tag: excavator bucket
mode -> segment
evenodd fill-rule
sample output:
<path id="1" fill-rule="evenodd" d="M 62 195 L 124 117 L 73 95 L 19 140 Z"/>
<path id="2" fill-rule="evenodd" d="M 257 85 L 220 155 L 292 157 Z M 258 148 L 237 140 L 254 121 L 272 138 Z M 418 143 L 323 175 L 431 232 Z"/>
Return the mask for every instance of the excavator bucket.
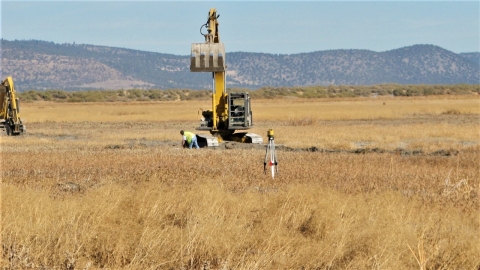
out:
<path id="1" fill-rule="evenodd" d="M 191 47 L 191 59 L 190 72 L 220 72 L 225 71 L 226 66 L 225 61 L 225 49 L 223 43 L 193 43 Z"/>

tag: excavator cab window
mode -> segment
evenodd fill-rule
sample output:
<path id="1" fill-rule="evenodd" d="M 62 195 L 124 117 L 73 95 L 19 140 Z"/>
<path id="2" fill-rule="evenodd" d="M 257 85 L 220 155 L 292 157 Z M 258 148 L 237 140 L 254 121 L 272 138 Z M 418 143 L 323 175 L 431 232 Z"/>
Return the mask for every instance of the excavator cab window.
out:
<path id="1" fill-rule="evenodd" d="M 229 120 L 228 129 L 247 129 L 252 126 L 250 106 L 250 101 L 248 93 L 228 93 L 228 105 L 229 103 L 228 110 Z"/>
<path id="2" fill-rule="evenodd" d="M 245 103 L 244 105 L 245 100 L 243 99 L 233 99 L 231 100 L 232 104 L 230 104 L 231 108 L 231 116 L 236 117 L 240 117 L 244 116 L 245 106 L 244 108 Z"/>

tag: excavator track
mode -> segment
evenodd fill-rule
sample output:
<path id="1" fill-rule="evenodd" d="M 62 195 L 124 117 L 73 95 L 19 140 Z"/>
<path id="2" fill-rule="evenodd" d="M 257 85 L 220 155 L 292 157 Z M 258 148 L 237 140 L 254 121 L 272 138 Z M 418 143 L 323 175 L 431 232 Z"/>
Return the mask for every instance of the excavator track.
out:
<path id="1" fill-rule="evenodd" d="M 197 134 L 196 133 L 197 138 L 197 142 L 200 148 L 207 147 L 217 147 L 219 146 L 219 142 L 217 137 L 211 135 Z"/>
<path id="2" fill-rule="evenodd" d="M 196 134 L 198 144 L 200 148 L 207 147 L 216 147 L 220 146 L 221 142 L 226 141 L 233 141 L 242 143 L 255 144 L 263 144 L 263 139 L 260 135 L 253 133 L 235 133 L 228 136 L 220 137 L 215 136 L 211 135 L 200 134 Z"/>
<path id="3" fill-rule="evenodd" d="M 248 132 L 249 133 L 235 133 L 231 135 L 230 140 L 239 142 L 244 143 L 262 144 L 263 143 L 263 139 L 260 135 Z"/>

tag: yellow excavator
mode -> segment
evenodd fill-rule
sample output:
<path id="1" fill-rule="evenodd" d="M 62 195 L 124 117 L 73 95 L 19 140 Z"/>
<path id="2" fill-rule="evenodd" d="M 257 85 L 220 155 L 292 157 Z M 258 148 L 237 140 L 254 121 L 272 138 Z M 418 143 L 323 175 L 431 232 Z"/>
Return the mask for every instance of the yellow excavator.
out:
<path id="1" fill-rule="evenodd" d="M 211 72 L 213 88 L 212 95 L 212 110 L 201 110 L 200 126 L 195 129 L 199 130 L 210 131 L 210 135 L 197 134 L 198 141 L 201 146 L 217 146 L 220 141 L 232 141 L 262 144 L 264 139 L 259 135 L 246 132 L 235 133 L 236 130 L 249 130 L 253 125 L 253 121 L 249 95 L 247 92 L 233 93 L 226 93 L 226 64 L 225 45 L 221 43 L 218 28 L 219 25 L 218 20 L 219 16 L 215 8 L 211 8 L 209 12 L 207 22 L 200 28 L 200 32 L 205 38 L 205 43 L 193 43 L 191 46 L 191 57 L 190 72 Z M 207 33 L 203 34 L 202 30 L 205 26 Z"/>
<path id="2" fill-rule="evenodd" d="M 26 130 L 25 126 L 22 122 L 20 118 L 19 100 L 16 98 L 16 94 L 12 77 L 8 76 L 6 79 L 1 82 L 0 87 L 0 128 L 5 129 L 8 136 L 11 136 L 23 134 Z"/>

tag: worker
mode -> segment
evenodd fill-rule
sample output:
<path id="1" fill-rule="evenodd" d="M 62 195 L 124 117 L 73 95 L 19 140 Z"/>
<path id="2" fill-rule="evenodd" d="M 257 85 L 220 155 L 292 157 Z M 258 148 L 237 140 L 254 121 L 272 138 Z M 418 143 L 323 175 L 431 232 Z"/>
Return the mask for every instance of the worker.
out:
<path id="1" fill-rule="evenodd" d="M 199 148 L 197 141 L 197 138 L 195 134 L 191 132 L 182 130 L 181 129 L 180 133 L 182 136 L 182 146 L 185 147 L 188 145 L 189 149 L 192 149 L 192 146 L 195 146 L 196 149 L 200 149 Z"/>

